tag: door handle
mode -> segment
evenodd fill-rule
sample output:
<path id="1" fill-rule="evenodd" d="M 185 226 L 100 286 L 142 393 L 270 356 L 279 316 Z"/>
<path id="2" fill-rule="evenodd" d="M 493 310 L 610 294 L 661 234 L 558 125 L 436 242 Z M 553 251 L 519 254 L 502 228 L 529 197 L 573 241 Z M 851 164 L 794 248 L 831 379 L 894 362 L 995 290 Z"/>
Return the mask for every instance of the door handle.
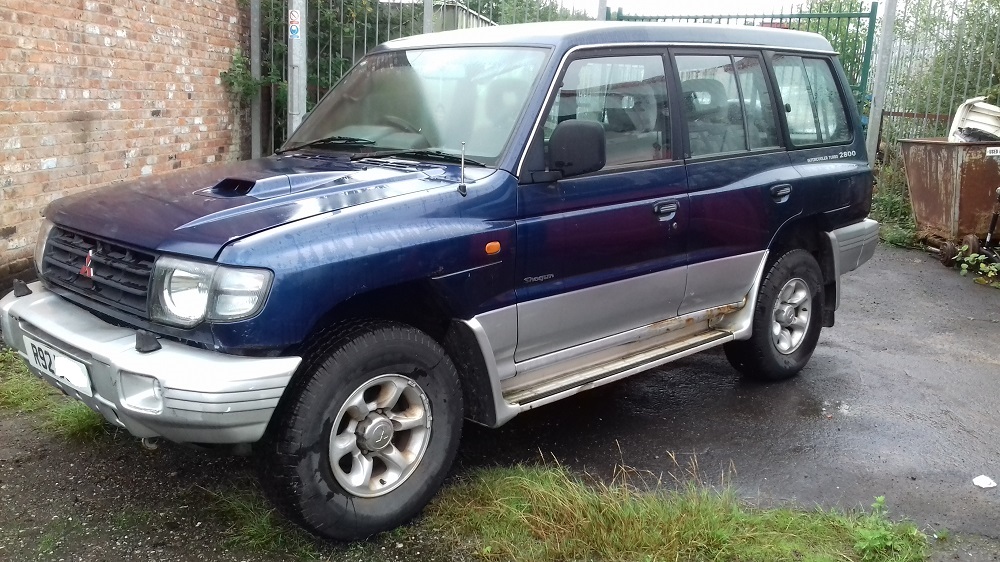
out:
<path id="1" fill-rule="evenodd" d="M 792 186 L 789 184 L 779 184 L 770 187 L 770 194 L 776 202 L 781 203 L 787 201 L 792 190 Z"/>
<path id="2" fill-rule="evenodd" d="M 653 211 L 658 217 L 658 221 L 668 221 L 674 219 L 679 208 L 679 203 L 675 200 L 670 200 L 666 201 L 655 202 L 653 206 Z"/>

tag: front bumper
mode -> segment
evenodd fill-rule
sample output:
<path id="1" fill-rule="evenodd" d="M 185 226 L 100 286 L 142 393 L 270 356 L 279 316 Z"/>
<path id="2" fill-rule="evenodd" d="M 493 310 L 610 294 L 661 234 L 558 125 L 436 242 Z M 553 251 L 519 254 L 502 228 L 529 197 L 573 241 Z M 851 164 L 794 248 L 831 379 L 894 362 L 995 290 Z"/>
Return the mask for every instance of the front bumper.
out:
<path id="1" fill-rule="evenodd" d="M 113 424 L 126 429 L 137 437 L 162 437 L 176 442 L 218 444 L 252 443 L 260 439 L 284 390 L 301 361 L 300 357 L 260 358 L 234 356 L 200 349 L 165 339 L 160 340 L 161 350 L 141 354 L 135 350 L 135 330 L 114 326 L 47 290 L 39 281 L 28 286 L 33 293 L 19 298 L 10 293 L 0 301 L 0 325 L 5 343 L 27 358 L 26 336 L 53 348 L 58 352 L 85 365 L 90 379 L 92 397 L 29 365 L 33 372 L 68 395 L 83 402 Z M 121 381 L 121 371 L 157 378 L 162 388 L 162 408 L 157 412 L 142 411 L 130 406 Z"/>

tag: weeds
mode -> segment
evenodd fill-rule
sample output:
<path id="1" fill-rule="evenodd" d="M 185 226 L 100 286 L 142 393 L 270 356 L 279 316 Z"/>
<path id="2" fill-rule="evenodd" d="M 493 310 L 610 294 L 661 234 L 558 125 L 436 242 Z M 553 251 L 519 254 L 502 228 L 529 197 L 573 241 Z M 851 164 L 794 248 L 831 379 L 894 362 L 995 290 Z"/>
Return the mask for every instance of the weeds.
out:
<path id="1" fill-rule="evenodd" d="M 36 550 L 40 557 L 53 554 L 68 542 L 74 541 L 83 529 L 81 524 L 69 518 L 57 520 L 47 525 L 43 533 L 39 539 L 38 545 Z"/>
<path id="2" fill-rule="evenodd" d="M 253 485 L 248 484 L 223 491 L 214 491 L 206 490 L 213 498 L 212 509 L 221 519 L 228 522 L 229 527 L 224 546 L 231 548 L 237 548 L 250 552 L 264 552 L 274 555 L 290 555 L 297 559 L 314 559 L 320 556 L 313 540 L 300 529 L 290 527 L 286 521 L 276 513 L 269 503 Z"/>
<path id="3" fill-rule="evenodd" d="M 109 427 L 102 417 L 80 402 L 63 402 L 46 414 L 47 420 L 42 424 L 44 428 L 71 440 L 82 441 L 92 441 L 108 434 Z"/>
<path id="4" fill-rule="evenodd" d="M 896 158 L 881 165 L 877 172 L 878 183 L 874 192 L 870 216 L 881 224 L 880 234 L 884 242 L 892 245 L 904 247 L 913 247 L 917 240 L 916 225 L 914 220 L 904 172 L 900 163 L 900 159 Z"/>
<path id="5" fill-rule="evenodd" d="M 102 418 L 82 403 L 66 399 L 53 387 L 29 372 L 16 352 L 11 349 L 4 349 L 0 354 L 0 408 L 20 413 L 36 414 L 40 418 L 42 428 L 69 439 L 78 440 L 93 440 L 106 433 L 106 426 Z"/>
<path id="6" fill-rule="evenodd" d="M 703 560 L 707 559 L 750 560 L 923 560 L 927 539 L 910 524 L 893 524 L 887 519 L 883 499 L 877 500 L 871 513 L 843 514 L 831 511 L 802 512 L 783 508 L 765 510 L 745 505 L 730 488 L 713 489 L 693 482 L 682 483 L 677 491 L 652 493 L 631 484 L 637 473 L 620 468 L 611 484 L 582 482 L 560 467 L 522 467 L 479 470 L 443 492 L 430 508 L 424 524 L 451 530 L 457 543 L 471 544 L 479 556 L 490 559 L 547 560 Z"/>
<path id="7" fill-rule="evenodd" d="M 955 259 L 956 264 L 959 268 L 960 275 L 965 276 L 972 274 L 976 283 L 989 286 L 995 288 L 1000 288 L 1000 263 L 991 262 L 989 256 L 977 253 L 969 253 L 969 246 L 963 245 L 960 250 L 959 254 Z"/>
<path id="8" fill-rule="evenodd" d="M 0 407 L 22 413 L 31 413 L 51 409 L 56 403 L 56 391 L 29 373 L 23 362 L 13 349 L 5 349 L 0 352 Z"/>

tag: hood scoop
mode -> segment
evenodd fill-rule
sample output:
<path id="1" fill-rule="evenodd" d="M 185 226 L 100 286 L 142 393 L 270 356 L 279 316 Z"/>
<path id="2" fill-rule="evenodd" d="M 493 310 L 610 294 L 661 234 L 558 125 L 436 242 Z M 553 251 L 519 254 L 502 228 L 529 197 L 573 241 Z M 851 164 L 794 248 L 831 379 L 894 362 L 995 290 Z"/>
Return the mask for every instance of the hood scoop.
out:
<path id="1" fill-rule="evenodd" d="M 232 198 L 249 196 L 259 199 L 263 199 L 289 193 L 290 189 L 290 182 L 287 175 L 278 175 L 254 179 L 229 177 L 219 181 L 215 186 L 196 191 L 197 194 L 214 198 Z"/>
<path id="2" fill-rule="evenodd" d="M 228 177 L 218 182 L 215 186 L 197 191 L 197 194 L 214 198 L 233 198 L 249 196 L 258 199 L 265 199 L 338 183 L 345 183 L 349 172 L 314 172 L 310 173 L 295 174 L 290 176 L 285 174 L 256 178 L 250 178 Z"/>

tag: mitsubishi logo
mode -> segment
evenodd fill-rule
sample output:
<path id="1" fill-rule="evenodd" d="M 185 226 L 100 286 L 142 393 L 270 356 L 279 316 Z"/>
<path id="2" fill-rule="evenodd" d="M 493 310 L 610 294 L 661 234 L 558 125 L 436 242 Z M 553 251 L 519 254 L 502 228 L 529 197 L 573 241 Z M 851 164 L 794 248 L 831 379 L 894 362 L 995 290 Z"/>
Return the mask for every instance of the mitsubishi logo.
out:
<path id="1" fill-rule="evenodd" d="M 85 260 L 84 266 L 80 268 L 79 274 L 85 277 L 89 278 L 93 278 L 94 273 L 92 265 L 92 260 L 93 250 L 89 250 Z"/>
<path id="2" fill-rule="evenodd" d="M 383 425 L 378 425 L 376 431 L 376 438 L 374 442 L 376 449 L 380 449 L 386 445 L 392 436 L 386 431 L 386 427 Z"/>

